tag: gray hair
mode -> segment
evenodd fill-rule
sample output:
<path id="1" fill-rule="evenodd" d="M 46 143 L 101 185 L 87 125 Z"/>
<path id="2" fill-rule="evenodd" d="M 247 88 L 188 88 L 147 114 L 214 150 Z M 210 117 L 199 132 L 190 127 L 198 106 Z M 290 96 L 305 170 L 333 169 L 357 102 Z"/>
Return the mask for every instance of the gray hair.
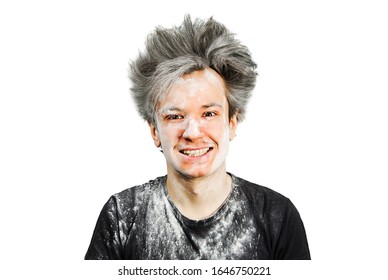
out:
<path id="1" fill-rule="evenodd" d="M 132 83 L 131 92 L 140 115 L 149 123 L 155 124 L 155 115 L 158 103 L 164 96 L 172 84 L 183 75 L 207 68 L 213 69 L 223 78 L 226 88 L 226 96 L 229 106 L 229 118 L 237 113 L 237 120 L 241 121 L 245 116 L 246 106 L 256 82 L 256 64 L 252 59 L 249 51 L 246 46 L 242 45 L 224 25 L 211 18 L 206 21 L 198 19 L 192 22 L 190 16 L 186 15 L 181 26 L 170 28 L 157 27 L 147 38 L 144 52 L 140 52 L 136 60 L 130 62 L 129 77 Z"/>

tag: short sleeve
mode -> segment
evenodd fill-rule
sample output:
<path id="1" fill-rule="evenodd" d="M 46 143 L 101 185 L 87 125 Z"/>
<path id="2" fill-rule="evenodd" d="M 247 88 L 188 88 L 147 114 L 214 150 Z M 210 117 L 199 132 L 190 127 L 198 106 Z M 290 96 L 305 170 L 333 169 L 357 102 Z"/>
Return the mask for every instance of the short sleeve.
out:
<path id="1" fill-rule="evenodd" d="M 87 252 L 85 256 L 85 260 L 113 260 L 122 259 L 121 252 L 122 245 L 119 236 L 118 213 L 117 208 L 117 204 L 116 200 L 113 195 L 104 206 L 101 212 L 97 221 L 95 229 L 93 234 L 92 239 Z"/>
<path id="2" fill-rule="evenodd" d="M 295 206 L 294 206 L 290 200 L 285 214 L 285 217 L 279 235 L 278 241 L 276 247 L 274 259 L 293 260 L 310 260 L 311 258 L 307 239 L 305 230 L 304 225 L 300 216 Z"/>

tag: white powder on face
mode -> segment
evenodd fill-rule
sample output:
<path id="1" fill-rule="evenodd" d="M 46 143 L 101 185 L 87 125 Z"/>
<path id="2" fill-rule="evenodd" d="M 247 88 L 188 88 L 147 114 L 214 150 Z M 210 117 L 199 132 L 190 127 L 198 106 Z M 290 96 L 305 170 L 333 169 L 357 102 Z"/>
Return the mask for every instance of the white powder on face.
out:
<path id="1" fill-rule="evenodd" d="M 230 131 L 230 127 L 225 85 L 223 80 L 213 69 L 206 69 L 185 75 L 173 83 L 163 100 L 158 103 L 159 109 L 159 118 L 157 119 L 158 135 L 169 170 L 190 176 L 203 176 L 211 173 L 218 169 L 223 167 L 229 148 Z M 206 160 L 199 160 L 195 162 L 188 162 L 181 157 L 180 150 L 189 148 L 193 149 L 200 148 L 214 148 L 208 155 Z M 204 116 L 206 106 L 213 107 L 220 107 L 211 119 Z M 179 121 L 174 120 L 172 123 L 167 117 L 169 114 L 179 116 Z"/>

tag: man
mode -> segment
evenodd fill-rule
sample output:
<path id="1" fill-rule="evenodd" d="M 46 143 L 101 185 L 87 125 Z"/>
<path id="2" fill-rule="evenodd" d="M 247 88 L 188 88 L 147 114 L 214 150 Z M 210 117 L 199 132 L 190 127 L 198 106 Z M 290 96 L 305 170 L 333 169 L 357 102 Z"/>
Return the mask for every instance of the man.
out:
<path id="1" fill-rule="evenodd" d="M 244 116 L 246 105 L 256 82 L 256 64 L 252 61 L 250 53 L 223 25 L 212 19 L 205 21 L 197 20 L 193 23 L 188 15 L 181 26 L 169 29 L 159 28 L 147 38 L 146 49 L 131 65 L 130 75 L 133 85 L 131 90 L 140 115 L 148 122 L 155 145 L 161 149 L 166 159 L 167 175 L 128 189 L 111 197 L 101 212 L 85 259 L 311 259 L 303 224 L 297 211 L 289 199 L 269 189 L 249 182 L 227 172 L 225 163 L 230 141 L 234 139 L 237 126 Z"/>

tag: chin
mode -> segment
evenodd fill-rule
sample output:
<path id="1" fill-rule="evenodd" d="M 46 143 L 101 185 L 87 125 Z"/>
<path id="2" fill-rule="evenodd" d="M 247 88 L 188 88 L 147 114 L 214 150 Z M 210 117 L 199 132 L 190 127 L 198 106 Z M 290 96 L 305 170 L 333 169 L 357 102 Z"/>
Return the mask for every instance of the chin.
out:
<path id="1" fill-rule="evenodd" d="M 208 156 L 205 158 L 200 159 L 198 158 L 184 158 L 184 160 L 180 160 L 170 161 L 168 170 L 169 170 L 178 175 L 182 178 L 189 179 L 203 178 L 211 175 L 217 172 L 222 166 L 215 166 L 215 159 Z"/>
<path id="2" fill-rule="evenodd" d="M 179 171 L 178 169 L 178 174 L 182 177 L 186 179 L 194 179 L 206 177 L 214 173 L 214 170 L 188 170 L 180 169 Z"/>

